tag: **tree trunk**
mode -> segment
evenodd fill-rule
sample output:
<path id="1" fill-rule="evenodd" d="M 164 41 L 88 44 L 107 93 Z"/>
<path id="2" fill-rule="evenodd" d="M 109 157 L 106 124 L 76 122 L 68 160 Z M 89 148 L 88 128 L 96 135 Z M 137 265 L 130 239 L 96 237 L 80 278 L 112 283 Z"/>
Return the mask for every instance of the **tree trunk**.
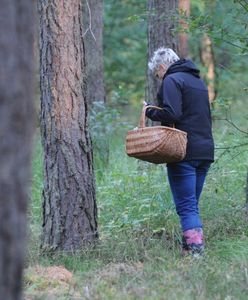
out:
<path id="1" fill-rule="evenodd" d="M 202 62 L 206 69 L 206 73 L 204 76 L 207 82 L 209 94 L 209 99 L 210 103 L 212 103 L 216 97 L 215 80 L 215 66 L 213 49 L 211 40 L 207 34 L 204 34 L 203 39 L 202 37 L 201 54 L 201 58 Z"/>
<path id="2" fill-rule="evenodd" d="M 104 74 L 103 61 L 103 0 L 83 0 L 83 22 L 85 53 L 87 84 L 87 98 L 91 104 L 96 101 L 101 101 L 105 102 Z"/>
<path id="3" fill-rule="evenodd" d="M 28 0 L 14 0 L 10 1 L 2 1 L 0 12 L 0 142 L 0 218 L 1 222 L 0 229 L 0 298 L 4 300 L 16 300 L 21 299 L 22 272 L 24 264 L 26 239 L 26 212 L 28 197 L 28 188 L 30 181 L 31 144 L 32 140 L 34 120 L 34 93 L 33 50 L 34 8 L 33 2 Z"/>
<path id="4" fill-rule="evenodd" d="M 188 29 L 188 25 L 186 20 L 184 19 L 187 18 L 190 16 L 190 0 L 179 0 L 179 7 L 180 15 L 183 17 L 180 19 L 180 23 L 181 29 L 185 30 Z M 181 32 L 179 35 L 179 54 L 181 58 L 187 58 L 189 53 L 188 44 L 188 34 L 185 32 Z"/>
<path id="5" fill-rule="evenodd" d="M 245 206 L 246 210 L 246 214 L 248 217 L 248 171 L 247 169 L 246 178 L 245 193 L 246 201 Z"/>
<path id="6" fill-rule="evenodd" d="M 158 48 L 163 46 L 167 48 L 172 48 L 176 52 L 178 52 L 178 39 L 177 35 L 172 31 L 175 29 L 175 25 L 174 20 L 177 13 L 178 5 L 178 0 L 170 0 L 166 1 L 162 0 L 148 0 L 148 10 L 149 14 L 148 23 L 148 60 L 150 60 L 153 55 L 154 51 Z M 153 76 L 147 67 L 147 80 L 148 84 L 146 96 L 148 102 L 155 101 L 158 90 L 161 82 Z"/>
<path id="7" fill-rule="evenodd" d="M 41 132 L 44 151 L 44 180 L 43 203 L 43 228 L 42 247 L 54 250 L 61 250 L 72 252 L 93 241 L 98 237 L 97 226 L 97 210 L 96 206 L 92 151 L 92 146 L 88 124 L 88 108 L 85 90 L 85 53 L 83 40 L 82 11 L 82 0 L 49 0 L 45 1 L 39 0 L 40 24 L 40 50 L 41 102 Z"/>

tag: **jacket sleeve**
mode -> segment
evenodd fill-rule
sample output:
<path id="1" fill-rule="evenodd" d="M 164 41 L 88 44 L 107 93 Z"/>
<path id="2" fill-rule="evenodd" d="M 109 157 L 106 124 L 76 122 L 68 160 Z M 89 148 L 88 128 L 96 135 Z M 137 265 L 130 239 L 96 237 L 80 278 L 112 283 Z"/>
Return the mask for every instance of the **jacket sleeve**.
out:
<path id="1" fill-rule="evenodd" d="M 159 121 L 167 124 L 171 124 L 175 123 L 179 121 L 181 116 L 182 116 L 182 95 L 181 90 L 179 84 L 173 78 L 169 77 L 165 78 L 162 84 L 163 110 L 159 110 L 151 108 L 146 110 L 146 116 L 152 120 L 155 121 Z"/>

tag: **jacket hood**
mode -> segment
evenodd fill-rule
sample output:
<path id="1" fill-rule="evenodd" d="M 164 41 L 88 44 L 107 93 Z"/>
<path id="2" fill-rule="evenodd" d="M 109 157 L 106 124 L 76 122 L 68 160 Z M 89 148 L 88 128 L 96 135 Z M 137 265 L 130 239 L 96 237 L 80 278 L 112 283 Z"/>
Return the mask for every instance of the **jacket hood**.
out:
<path id="1" fill-rule="evenodd" d="M 191 60 L 187 59 L 180 59 L 171 65 L 166 72 L 164 76 L 164 78 L 168 75 L 173 73 L 180 72 L 184 72 L 189 73 L 198 78 L 200 78 L 200 72 Z"/>

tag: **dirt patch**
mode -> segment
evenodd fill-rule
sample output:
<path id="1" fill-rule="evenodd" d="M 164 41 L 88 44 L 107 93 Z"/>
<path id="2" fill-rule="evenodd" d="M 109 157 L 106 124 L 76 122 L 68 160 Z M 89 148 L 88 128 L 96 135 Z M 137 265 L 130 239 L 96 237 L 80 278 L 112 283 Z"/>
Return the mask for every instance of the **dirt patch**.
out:
<path id="1" fill-rule="evenodd" d="M 24 282 L 25 284 L 25 300 L 60 300 L 64 300 L 101 299 L 102 289 L 104 289 L 107 294 L 112 292 L 116 289 L 118 289 L 118 284 L 125 276 L 130 277 L 130 283 L 133 278 L 141 278 L 143 274 L 143 263 L 139 262 L 134 263 L 109 263 L 99 270 L 87 274 L 87 279 L 83 280 L 79 278 L 74 278 L 73 274 L 62 266 L 43 267 L 38 265 L 25 270 Z M 142 290 L 136 291 L 131 293 L 141 295 Z M 131 291 L 132 287 L 127 284 L 127 289 Z"/>
<path id="2" fill-rule="evenodd" d="M 72 282 L 73 274 L 62 266 L 55 266 L 47 267 L 35 266 L 33 269 L 33 270 L 37 276 L 40 276 L 47 279 L 51 281 L 54 281 L 62 283 L 70 283 Z"/>
<path id="3" fill-rule="evenodd" d="M 25 294 L 25 300 L 42 299 L 47 299 L 51 300 L 53 299 L 57 299 L 61 296 L 67 294 L 70 298 L 68 299 L 80 299 L 80 295 L 75 289 L 76 285 L 74 281 L 72 273 L 62 266 L 58 266 L 44 267 L 37 265 L 38 266 L 31 267 L 25 270 L 24 274 Z"/>

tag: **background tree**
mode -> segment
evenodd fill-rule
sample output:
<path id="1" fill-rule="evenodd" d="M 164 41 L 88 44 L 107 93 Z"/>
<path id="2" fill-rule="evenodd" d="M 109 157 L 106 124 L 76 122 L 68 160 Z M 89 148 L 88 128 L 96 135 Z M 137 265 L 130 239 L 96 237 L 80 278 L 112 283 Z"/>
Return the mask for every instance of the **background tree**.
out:
<path id="1" fill-rule="evenodd" d="M 207 83 L 209 95 L 209 99 L 210 103 L 212 103 L 216 97 L 215 78 L 215 62 L 213 49 L 212 42 L 209 36 L 205 33 L 202 37 L 201 45 L 200 49 L 201 57 L 202 64 L 203 64 L 205 68 L 204 77 Z"/>
<path id="2" fill-rule="evenodd" d="M 103 0 L 82 0 L 83 6 L 83 23 L 84 31 L 83 38 L 84 36 L 85 54 L 86 69 L 87 83 L 87 98 L 90 103 L 97 101 L 105 101 L 104 75 L 103 62 Z"/>
<path id="3" fill-rule="evenodd" d="M 33 132 L 34 100 L 33 45 L 34 13 L 34 6 L 33 1 L 25 0 L 13 0 L 1 2 L 0 19 L 0 142 L 0 218 L 1 222 L 0 229 L 0 299 L 13 300 L 21 299 L 22 272 L 24 264 L 24 259 L 26 240 L 26 213 L 30 175 L 31 142 Z"/>
<path id="4" fill-rule="evenodd" d="M 181 30 L 183 30 L 183 31 L 179 33 L 179 53 L 180 57 L 185 58 L 187 58 L 189 54 L 189 49 L 188 40 L 189 38 L 187 32 L 184 32 L 189 29 L 188 23 L 186 19 L 188 19 L 190 15 L 190 0 L 179 0 L 179 11 L 181 16 L 180 21 Z"/>
<path id="5" fill-rule="evenodd" d="M 204 67 L 201 73 L 208 87 L 209 95 L 209 100 L 211 104 L 213 102 L 217 95 L 216 69 L 216 61 L 214 47 L 213 43 L 214 37 L 216 33 L 213 25 L 208 24 L 201 32 L 199 37 L 198 46 L 199 44 L 200 61 L 203 67 Z M 214 0 L 207 2 L 203 0 L 204 8 L 204 12 L 208 19 L 210 15 L 213 19 L 214 24 L 215 22 L 214 18 L 218 19 L 224 17 L 217 6 L 217 2 L 218 1 Z M 220 26 L 224 23 L 220 23 Z M 217 30 L 219 31 L 219 27 Z"/>
<path id="6" fill-rule="evenodd" d="M 174 31 L 177 25 L 176 18 L 177 20 L 178 0 L 170 0 L 166 1 L 162 0 L 148 0 L 148 61 L 151 58 L 155 50 L 160 47 L 163 46 L 171 48 L 178 53 L 178 36 Z M 147 77 L 148 86 L 147 89 L 147 94 L 146 98 L 150 101 L 155 101 L 156 97 L 160 83 L 151 73 L 148 68 Z"/>
<path id="7" fill-rule="evenodd" d="M 84 45 L 82 37 L 84 33 L 82 15 L 82 0 L 76 0 L 69 1 L 53 0 L 43 1 L 39 0 L 40 24 L 40 64 L 41 92 L 41 132 L 44 155 L 44 180 L 43 203 L 43 231 L 42 244 L 44 248 L 48 247 L 57 250 L 71 251 L 79 249 L 87 243 L 93 241 L 98 237 L 97 228 L 97 215 L 91 141 L 88 125 L 88 107 L 85 90 L 85 64 Z"/>

